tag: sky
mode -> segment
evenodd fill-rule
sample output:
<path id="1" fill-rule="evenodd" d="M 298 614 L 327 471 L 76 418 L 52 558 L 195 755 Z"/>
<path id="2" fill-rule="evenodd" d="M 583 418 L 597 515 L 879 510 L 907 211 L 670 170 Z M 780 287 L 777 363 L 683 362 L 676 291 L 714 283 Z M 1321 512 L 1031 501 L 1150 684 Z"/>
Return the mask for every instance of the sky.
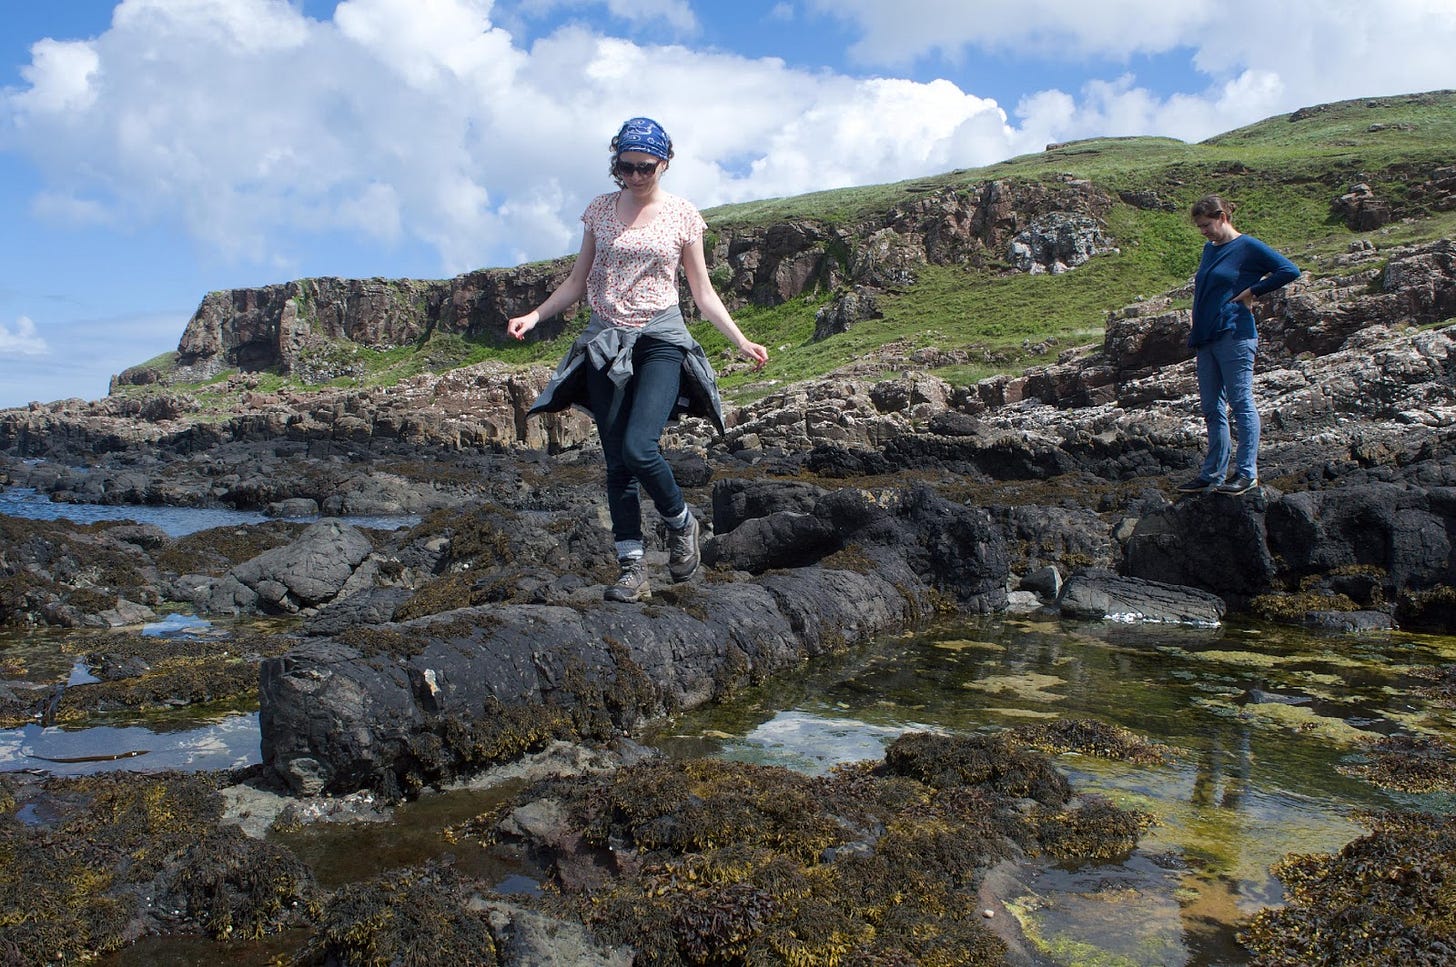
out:
<path id="1" fill-rule="evenodd" d="M 607 143 L 625 118 L 647 114 L 668 129 L 676 154 L 663 186 L 700 207 L 900 180 L 989 164 L 1075 138 L 1151 134 L 1194 141 L 1305 106 L 1353 98 L 1456 88 L 1456 0 L 312 0 L 0 0 L 0 407 L 106 395 L 110 376 L 173 349 L 205 293 L 317 277 L 440 278 L 574 253 L 580 241 L 580 213 L 593 195 L 609 190 Z"/>

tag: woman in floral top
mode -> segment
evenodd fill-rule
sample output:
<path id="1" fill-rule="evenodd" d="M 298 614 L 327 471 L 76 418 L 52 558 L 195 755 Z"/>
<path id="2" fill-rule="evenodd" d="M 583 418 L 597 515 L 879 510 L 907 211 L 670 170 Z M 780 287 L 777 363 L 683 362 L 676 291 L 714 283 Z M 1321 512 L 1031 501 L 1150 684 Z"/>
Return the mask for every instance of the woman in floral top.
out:
<path id="1" fill-rule="evenodd" d="M 658 445 L 667 421 L 681 411 L 707 416 L 723 429 L 715 379 L 702 349 L 688 332 L 679 306 L 677 276 L 680 265 L 700 314 L 760 368 L 768 360 L 766 348 L 745 338 L 709 280 L 703 246 L 704 221 L 693 204 L 662 189 L 660 182 L 674 154 L 670 138 L 656 121 L 641 117 L 629 119 L 611 141 L 612 175 L 620 190 L 595 197 L 582 216 L 585 229 L 579 254 L 569 277 L 536 309 L 508 320 L 507 333 L 520 340 L 542 319 L 557 314 L 587 297 L 592 317 L 530 412 L 555 411 L 583 404 L 595 418 L 607 465 L 607 496 L 620 572 L 618 582 L 605 591 L 606 600 L 637 601 L 650 598 L 638 487 L 644 488 L 669 530 L 669 571 L 674 581 L 688 580 L 699 566 L 698 525 Z"/>

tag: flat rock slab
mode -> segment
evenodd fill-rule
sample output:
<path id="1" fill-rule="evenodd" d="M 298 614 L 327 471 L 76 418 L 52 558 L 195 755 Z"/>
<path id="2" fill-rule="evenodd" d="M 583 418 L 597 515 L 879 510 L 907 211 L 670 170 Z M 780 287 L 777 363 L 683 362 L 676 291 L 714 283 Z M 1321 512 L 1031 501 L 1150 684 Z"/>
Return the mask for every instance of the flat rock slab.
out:
<path id="1" fill-rule="evenodd" d="M 1217 595 L 1193 588 L 1116 575 L 1108 572 L 1084 572 L 1072 575 L 1064 585 L 1057 600 L 1060 612 L 1064 617 L 1099 620 L 1119 620 L 1202 625 L 1217 625 L 1225 614 L 1225 603 Z"/>

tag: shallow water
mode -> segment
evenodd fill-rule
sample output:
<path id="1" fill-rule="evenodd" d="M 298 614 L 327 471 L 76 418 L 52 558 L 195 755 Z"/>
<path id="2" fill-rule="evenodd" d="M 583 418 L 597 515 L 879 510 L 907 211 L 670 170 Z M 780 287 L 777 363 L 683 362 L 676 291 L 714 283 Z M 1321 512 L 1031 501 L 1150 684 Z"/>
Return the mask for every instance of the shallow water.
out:
<path id="1" fill-rule="evenodd" d="M 38 721 L 20 728 L 0 729 L 0 772 L 23 771 L 68 776 L 123 770 L 138 772 L 228 770 L 261 762 L 257 707 L 245 708 L 182 709 L 144 715 L 120 712 L 95 717 L 86 727 L 49 725 Z M 31 629 L 0 634 L 0 684 L 47 685 L 58 688 L 99 681 L 89 666 L 75 655 L 87 650 L 87 644 L 104 638 L 112 632 L 97 630 Z M 161 638 L 200 637 L 225 640 L 231 633 L 230 624 L 216 623 L 191 615 L 171 614 L 141 627 L 140 636 Z"/>
<path id="2" fill-rule="evenodd" d="M 65 777 L 121 770 L 140 772 L 229 770 L 259 763 L 260 759 L 257 712 L 227 716 L 212 722 L 189 722 L 172 731 L 140 726 L 96 726 L 80 729 L 28 725 L 18 729 L 0 730 L 0 771 L 27 770 Z"/>
<path id="3" fill-rule="evenodd" d="M 1121 862 L 1044 866 L 1003 887 L 1001 896 L 1051 963 L 1214 967 L 1248 963 L 1235 938 L 1238 921 L 1283 896 L 1268 868 L 1288 852 L 1332 852 L 1365 831 L 1351 815 L 1359 807 L 1456 811 L 1452 794 L 1408 794 L 1384 790 L 1337 770 L 1359 760 L 1363 741 L 1401 731 L 1456 740 L 1456 710 L 1434 707 L 1416 695 L 1412 669 L 1456 663 L 1456 639 L 1399 634 L 1325 635 L 1269 626 L 1231 625 L 1211 629 L 1066 622 L 1046 618 L 1007 616 L 943 624 L 929 631 L 884 640 L 662 725 L 645 739 L 672 755 L 714 755 L 819 773 L 843 762 L 880 758 L 888 742 L 908 730 L 981 731 L 1052 718 L 1096 718 L 1177 749 L 1171 763 L 1152 768 L 1069 754 L 1056 760 L 1078 792 L 1098 794 L 1158 817 L 1138 848 Z M 331 886 L 449 854 L 468 871 L 509 890 L 530 888 L 530 873 L 443 839 L 441 829 L 482 809 L 480 792 L 452 792 L 410 804 L 384 825 L 311 827 L 285 838 Z M 108 764 L 133 769 L 154 755 L 175 755 L 183 768 L 206 768 L 203 751 L 224 758 L 257 743 L 256 716 L 239 715 L 178 730 L 175 748 Z M 253 952 L 193 942 L 175 949 L 160 941 L 131 949 L 114 963 L 202 963 L 210 950 L 235 962 L 266 963 L 272 943 Z M 0 733 L 0 759 L 74 740 L 37 729 Z M 161 740 L 167 729 L 143 737 L 111 722 L 112 732 L 92 729 L 90 748 Z M 56 675 L 75 674 L 63 659 L 56 659 Z"/>
<path id="4" fill-rule="evenodd" d="M 0 515 L 36 520 L 63 519 L 82 524 L 123 520 L 155 525 L 174 538 L 215 527 L 254 524 L 275 519 L 257 511 L 244 511 L 222 508 L 194 508 L 163 506 L 113 505 L 78 503 L 58 503 L 31 488 L 4 488 L 0 493 Z M 348 516 L 340 518 L 358 527 L 385 530 L 412 526 L 420 521 L 419 515 L 397 515 L 393 516 Z M 320 514 L 278 519 L 310 524 L 320 519 Z"/>
<path id="5" fill-rule="evenodd" d="M 879 757 L 893 737 L 910 730 L 988 731 L 1047 718 L 1096 718 L 1180 750 L 1171 764 L 1152 768 L 1068 754 L 1056 761 L 1078 792 L 1099 794 L 1159 819 L 1122 863 L 1045 866 L 1004 890 L 1004 898 L 1044 955 L 1058 964 L 1235 965 L 1249 961 L 1234 937 L 1238 920 L 1283 898 L 1269 867 L 1288 852 L 1333 852 L 1365 831 L 1350 816 L 1360 807 L 1456 811 L 1456 796 L 1396 793 L 1341 774 L 1336 767 L 1359 761 L 1362 741 L 1401 731 L 1456 739 L 1456 711 L 1431 706 L 1412 694 L 1411 668 L 1456 662 L 1456 640 L 1387 633 L 1367 636 L 1319 636 L 1285 628 L 1229 627 L 1198 629 L 1007 618 L 971 621 L 904 638 L 791 682 L 758 689 L 722 706 L 686 715 L 652 739 L 658 746 L 681 754 L 710 754 L 820 773 L 838 763 Z"/>

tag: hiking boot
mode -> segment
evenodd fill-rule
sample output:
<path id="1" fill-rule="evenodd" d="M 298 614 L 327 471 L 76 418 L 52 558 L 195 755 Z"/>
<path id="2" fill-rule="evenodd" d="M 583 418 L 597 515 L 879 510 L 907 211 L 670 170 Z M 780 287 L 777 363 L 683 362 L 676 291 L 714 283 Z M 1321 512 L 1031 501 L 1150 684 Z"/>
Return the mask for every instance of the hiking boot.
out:
<path id="1" fill-rule="evenodd" d="M 1180 485 L 1176 488 L 1178 492 L 1185 493 L 1198 493 L 1211 491 L 1218 486 L 1217 482 L 1204 477 L 1200 475 Z"/>
<path id="2" fill-rule="evenodd" d="M 668 528 L 669 563 L 668 568 L 674 582 L 681 582 L 689 579 L 699 566 L 700 562 L 699 538 L 700 526 L 695 517 L 689 512 L 685 526 L 679 530 Z"/>
<path id="3" fill-rule="evenodd" d="M 1259 486 L 1258 478 L 1240 475 L 1217 488 L 1218 493 L 1233 495 L 1239 495 Z"/>
<path id="4" fill-rule="evenodd" d="M 604 600 L 631 603 L 651 598 L 651 590 L 648 582 L 646 562 L 642 557 L 620 560 L 621 572 L 616 583 L 605 590 Z"/>

